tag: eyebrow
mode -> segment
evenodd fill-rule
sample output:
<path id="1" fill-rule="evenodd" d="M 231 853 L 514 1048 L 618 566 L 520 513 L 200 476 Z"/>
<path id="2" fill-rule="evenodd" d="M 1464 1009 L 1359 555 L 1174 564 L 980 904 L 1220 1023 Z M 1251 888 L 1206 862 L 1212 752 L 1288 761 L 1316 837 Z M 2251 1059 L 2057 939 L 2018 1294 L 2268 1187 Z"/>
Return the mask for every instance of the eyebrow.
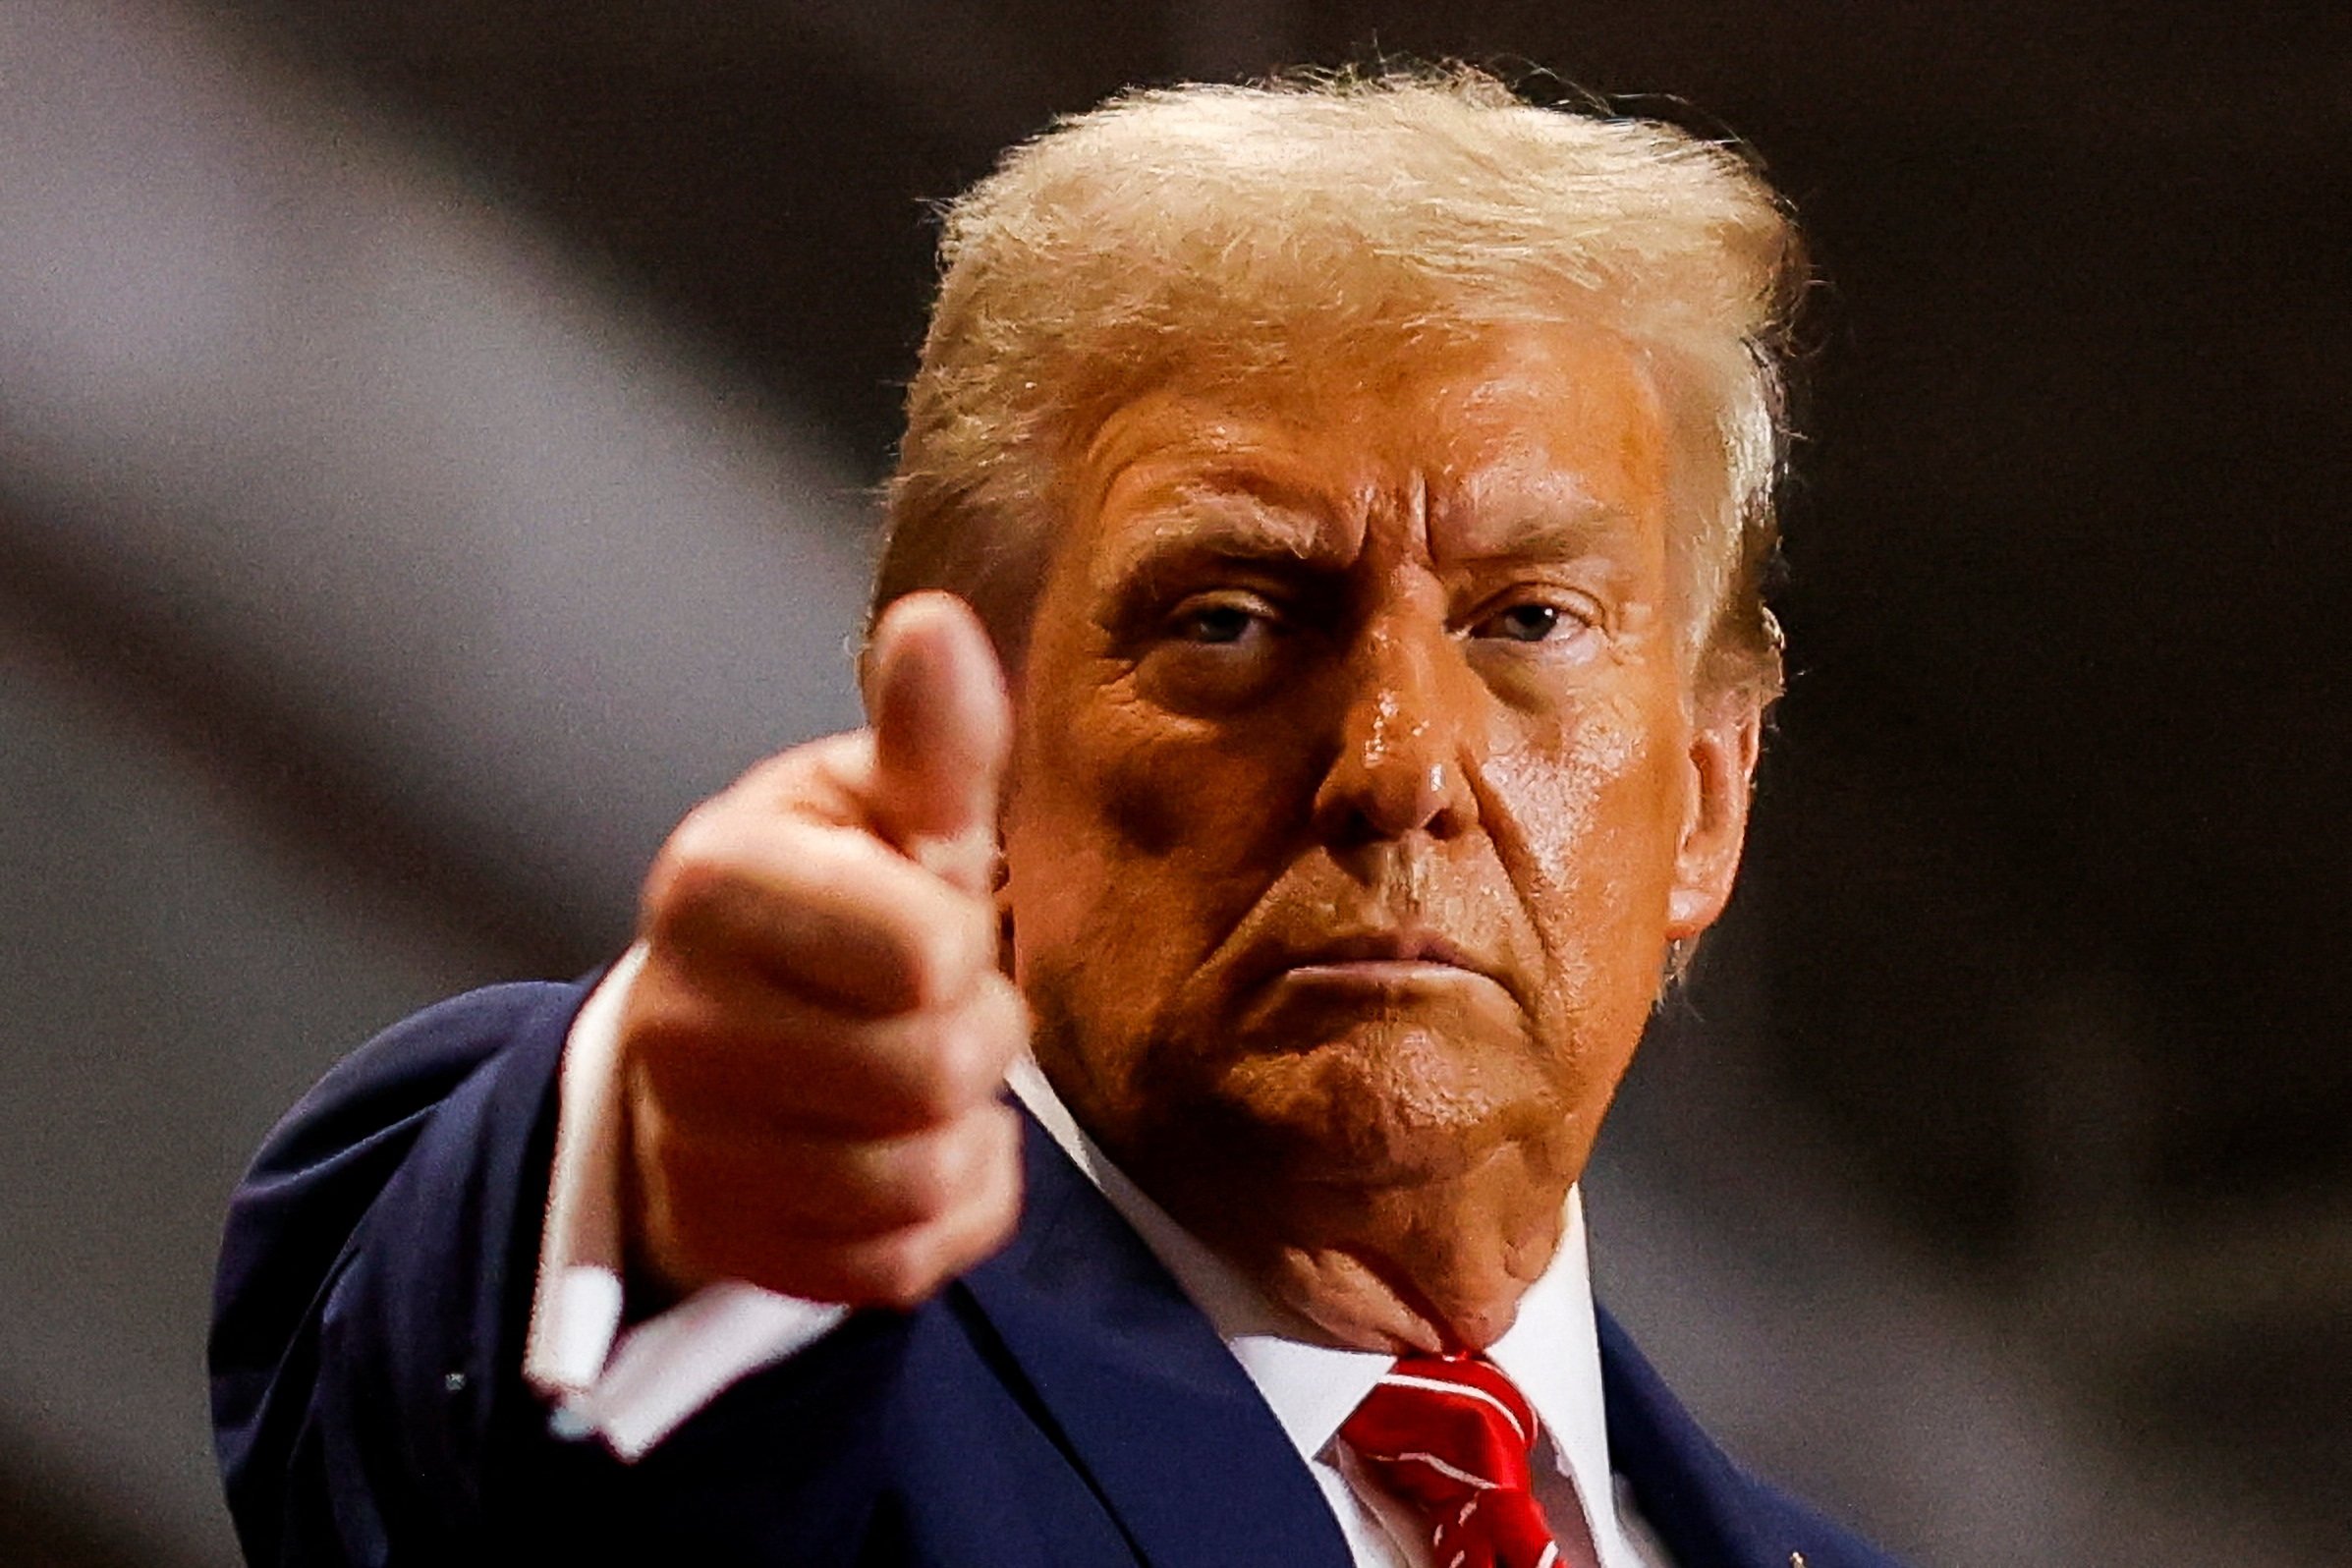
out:
<path id="1" fill-rule="evenodd" d="M 1216 560 L 1253 561 L 1278 565 L 1313 565 L 1319 556 L 1330 556 L 1328 520 L 1320 505 L 1303 493 L 1253 475 L 1219 474 L 1173 488 L 1161 504 L 1151 509 L 1149 526 L 1133 530 L 1106 561 L 1104 576 L 1109 582 L 1130 582 L 1160 569 L 1191 562 Z"/>
<path id="2" fill-rule="evenodd" d="M 1555 472 L 1539 476 L 1517 475 L 1509 493 L 1512 504 L 1504 511 L 1501 498 L 1481 494 L 1487 486 L 1474 483 L 1457 501 L 1464 513 L 1480 522 L 1468 531 L 1476 547 L 1460 552 L 1455 559 L 1473 563 L 1514 557 L 1540 557 L 1565 561 L 1591 552 L 1601 539 L 1632 528 L 1634 520 L 1622 509 L 1597 500 L 1572 476 Z"/>
<path id="3" fill-rule="evenodd" d="M 1571 512 L 1548 507 L 1522 512 L 1496 527 L 1480 527 L 1476 532 L 1476 547 L 1456 551 L 1449 559 L 1465 565 L 1518 558 L 1567 561 L 1592 553 L 1598 542 L 1629 528 L 1632 520 L 1620 509 L 1587 501 Z"/>
<path id="4" fill-rule="evenodd" d="M 1205 562 L 1254 562 L 1298 568 L 1334 563 L 1326 505 L 1318 496 L 1253 472 L 1226 470 L 1176 485 L 1104 562 L 1104 582 L 1132 583 L 1163 571 Z M 1472 530 L 1471 547 L 1449 553 L 1450 564 L 1472 566 L 1518 559 L 1568 561 L 1591 554 L 1600 541 L 1633 526 L 1624 510 L 1598 502 L 1572 482 L 1540 486 L 1539 494 L 1520 493 L 1520 505 Z M 1460 509 L 1476 514 L 1481 510 L 1476 493 L 1460 498 Z"/>

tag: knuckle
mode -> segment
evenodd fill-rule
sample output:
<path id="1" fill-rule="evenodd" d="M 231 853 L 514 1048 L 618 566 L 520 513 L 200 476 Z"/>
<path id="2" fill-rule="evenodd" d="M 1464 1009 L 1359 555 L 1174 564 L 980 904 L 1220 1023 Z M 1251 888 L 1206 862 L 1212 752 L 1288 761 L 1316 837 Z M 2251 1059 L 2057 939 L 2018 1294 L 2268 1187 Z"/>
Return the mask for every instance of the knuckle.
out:
<path id="1" fill-rule="evenodd" d="M 909 1144 L 874 1143 L 860 1147 L 845 1157 L 833 1180 L 811 1181 L 803 1195 L 812 1215 L 856 1231 L 881 1231 L 926 1219 L 932 1206 L 928 1173 Z"/>
<path id="2" fill-rule="evenodd" d="M 986 1068 L 992 1078 L 999 1078 L 1028 1045 L 1031 1034 L 1031 1017 L 1026 998 L 1010 979 L 999 972 L 992 972 L 984 979 L 982 991 L 976 1006 L 982 1020 L 979 1039 L 983 1049 Z"/>
<path id="3" fill-rule="evenodd" d="M 913 1049 L 913 1060 L 894 1087 L 892 1107 L 904 1132 L 919 1133 L 948 1125 L 969 1108 L 973 1095 L 972 1050 L 960 1037 L 963 1032 L 952 1023 L 924 1029 Z"/>
<path id="4" fill-rule="evenodd" d="M 984 1173 L 980 1201 L 993 1228 L 994 1242 L 1001 1242 L 1018 1224 L 1024 1198 L 1023 1129 L 1019 1116 L 1008 1107 L 998 1107 L 997 1139 Z"/>
<path id="5" fill-rule="evenodd" d="M 1022 1115 L 1010 1104 L 999 1102 L 989 1106 L 989 1119 L 995 1138 L 994 1151 L 1006 1172 L 1017 1175 L 1020 1168 L 1024 1135 Z"/>
<path id="6" fill-rule="evenodd" d="M 986 912 L 969 895 L 955 894 L 945 906 L 902 926 L 906 943 L 905 957 L 910 987 L 919 1006 L 938 1007 L 953 1003 L 971 991 L 989 951 L 982 938 Z"/>
<path id="7" fill-rule="evenodd" d="M 915 1139 L 901 1154 L 897 1185 L 904 1211 L 913 1220 L 930 1220 L 950 1210 L 961 1197 L 968 1160 L 953 1132 Z"/>
<path id="8" fill-rule="evenodd" d="M 1017 1226 L 1019 1213 L 1018 1179 L 999 1183 L 986 1201 L 978 1204 L 966 1217 L 954 1240 L 952 1259 L 941 1266 L 941 1273 L 961 1273 L 988 1258 L 1007 1243 Z"/>
<path id="9" fill-rule="evenodd" d="M 641 1163 L 666 1155 L 675 1136 L 673 1108 L 658 1092 L 651 1076 L 640 1064 L 631 1064 L 625 1079 L 624 1112 L 630 1145 Z"/>
<path id="10" fill-rule="evenodd" d="M 999 1074 L 983 1034 L 967 1020 L 954 1020 L 940 1030 L 924 1081 L 924 1112 L 933 1120 L 944 1121 L 963 1113 L 992 1093 Z"/>
<path id="11" fill-rule="evenodd" d="M 752 763 L 728 789 L 713 800 L 722 801 L 732 798 L 769 799 L 789 796 L 803 788 L 811 773 L 829 756 L 835 744 L 845 738 L 839 735 L 822 737 L 780 751 Z"/>
<path id="12" fill-rule="evenodd" d="M 907 1227 L 864 1245 L 859 1270 L 868 1295 L 880 1304 L 902 1309 L 914 1307 L 929 1296 L 940 1282 L 930 1239 L 924 1227 Z"/>
<path id="13" fill-rule="evenodd" d="M 639 1055 L 636 1064 L 638 1094 L 633 1113 L 641 1124 L 640 1141 L 645 1147 L 662 1151 L 679 1140 L 680 1129 L 698 1123 L 711 1095 L 700 1092 L 703 1077 L 691 1066 L 692 1058 L 681 1051 L 657 1051 Z"/>
<path id="14" fill-rule="evenodd" d="M 672 975 L 667 965 L 652 965 L 643 972 L 632 988 L 622 1017 L 620 1036 L 624 1059 L 637 1069 L 656 1071 L 673 1056 L 693 1049 L 702 1033 L 703 1017 L 692 988 Z"/>
<path id="15" fill-rule="evenodd" d="M 898 1087 L 894 1109 L 916 1127 L 931 1127 L 956 1120 L 996 1099 L 1009 1065 L 1026 1038 L 1025 1016 L 1017 1006 L 1008 1010 L 995 996 L 1011 987 L 999 978 L 989 977 L 981 993 L 944 1015 L 924 1020 L 909 1052 L 914 1064 Z"/>
<path id="16" fill-rule="evenodd" d="M 723 1108 L 738 1099 L 743 1073 L 731 1071 L 725 1023 L 689 997 L 675 996 L 651 1001 L 643 1009 L 634 1009 L 623 1025 L 620 1047 L 639 1099 L 669 1122 Z"/>
<path id="17" fill-rule="evenodd" d="M 992 1254 L 1010 1240 L 1018 1226 L 1021 1209 L 1021 1186 L 1017 1175 L 1001 1184 L 983 1223 L 977 1229 L 973 1262 Z"/>
<path id="18" fill-rule="evenodd" d="M 714 817 L 719 811 L 715 803 L 708 803 L 690 813 L 658 854 L 646 878 L 643 902 L 643 923 L 648 935 L 657 939 L 682 933 L 708 920 L 731 899 L 738 882 L 731 833 Z"/>

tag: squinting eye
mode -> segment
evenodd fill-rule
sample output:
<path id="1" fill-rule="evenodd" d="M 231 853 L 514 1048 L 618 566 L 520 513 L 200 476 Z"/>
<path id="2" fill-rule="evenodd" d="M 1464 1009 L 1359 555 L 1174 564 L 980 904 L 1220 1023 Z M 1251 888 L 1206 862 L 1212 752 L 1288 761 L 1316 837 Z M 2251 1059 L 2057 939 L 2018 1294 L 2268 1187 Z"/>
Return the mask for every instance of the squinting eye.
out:
<path id="1" fill-rule="evenodd" d="M 1194 607 L 1179 614 L 1172 623 L 1171 630 L 1179 639 L 1203 644 L 1228 644 L 1240 642 L 1251 630 L 1260 617 L 1248 608 L 1231 603 L 1211 603 Z"/>
<path id="2" fill-rule="evenodd" d="M 1482 633 L 1507 640 L 1526 643 L 1538 643 L 1547 640 L 1558 627 L 1562 612 L 1555 606 L 1540 603 L 1523 603 L 1504 610 L 1492 617 L 1480 629 Z"/>

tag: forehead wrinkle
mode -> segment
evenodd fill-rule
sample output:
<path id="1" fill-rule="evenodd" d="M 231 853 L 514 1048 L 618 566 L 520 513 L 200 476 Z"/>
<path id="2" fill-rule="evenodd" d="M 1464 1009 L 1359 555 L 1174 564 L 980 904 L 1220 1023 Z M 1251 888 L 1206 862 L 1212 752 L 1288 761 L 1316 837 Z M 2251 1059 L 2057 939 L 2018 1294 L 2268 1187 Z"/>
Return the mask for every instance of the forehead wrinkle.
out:
<path id="1" fill-rule="evenodd" d="M 1196 478 L 1170 487 L 1166 495 L 1140 509 L 1140 515 L 1119 530 L 1115 545 L 1105 553 L 1102 576 L 1110 582 L 1123 581 L 1180 559 L 1227 559 L 1312 565 L 1334 556 L 1337 542 L 1319 507 L 1300 504 L 1305 498 L 1257 476 L 1221 474 Z"/>
<path id="2" fill-rule="evenodd" d="M 1623 507 L 1598 499 L 1576 472 L 1542 465 L 1513 466 L 1505 470 L 1484 469 L 1466 477 L 1444 509 L 1445 558 L 1466 563 L 1514 558 L 1559 560 L 1589 555 L 1602 542 L 1636 532 L 1636 521 Z"/>

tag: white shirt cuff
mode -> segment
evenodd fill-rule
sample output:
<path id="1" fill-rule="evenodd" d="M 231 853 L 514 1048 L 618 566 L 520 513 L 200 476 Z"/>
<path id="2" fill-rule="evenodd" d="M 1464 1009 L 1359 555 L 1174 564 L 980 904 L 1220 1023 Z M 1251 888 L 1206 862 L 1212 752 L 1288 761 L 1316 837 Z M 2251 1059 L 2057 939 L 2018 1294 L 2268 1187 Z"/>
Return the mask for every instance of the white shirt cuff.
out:
<path id="1" fill-rule="evenodd" d="M 641 942 L 608 972 L 575 1021 L 565 1045 L 559 1079 L 557 1137 L 524 1368 L 530 1385 L 557 1404 L 552 1428 L 563 1437 L 599 1436 L 616 1455 L 632 1462 L 744 1376 L 807 1347 L 848 1316 L 843 1307 L 792 1298 L 734 1281 L 709 1286 L 623 1334 L 625 1242 L 621 1216 L 622 1136 L 620 1019 L 627 992 L 646 959 Z"/>

